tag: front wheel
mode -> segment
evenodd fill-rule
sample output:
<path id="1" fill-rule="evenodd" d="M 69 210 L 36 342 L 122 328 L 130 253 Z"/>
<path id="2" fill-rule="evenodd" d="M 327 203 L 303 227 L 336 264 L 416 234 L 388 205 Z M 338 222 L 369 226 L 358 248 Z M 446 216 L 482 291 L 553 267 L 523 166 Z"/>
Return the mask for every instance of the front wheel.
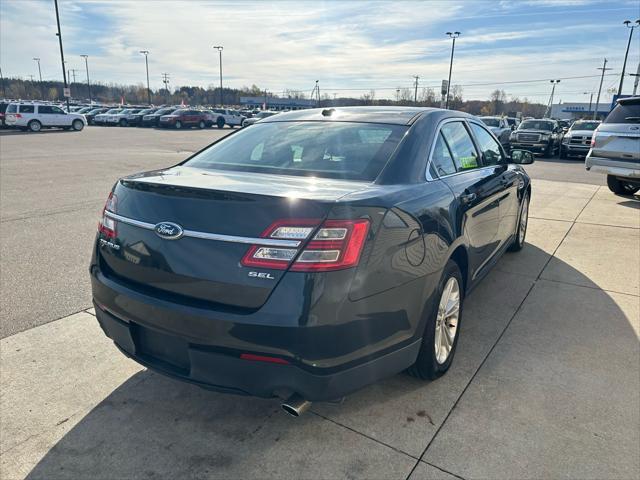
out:
<path id="1" fill-rule="evenodd" d="M 219 118 L 218 118 L 216 122 L 217 128 L 222 129 L 224 127 L 225 123 L 224 119 L 221 117 Z"/>
<path id="2" fill-rule="evenodd" d="M 198 126 L 200 129 L 204 129 L 206 126 L 206 125 L 204 121 L 200 121 L 198 125 Z"/>
<path id="3" fill-rule="evenodd" d="M 175 126 L 176 129 L 180 129 L 182 128 L 182 124 L 181 121 L 176 121 Z"/>
<path id="4" fill-rule="evenodd" d="M 83 122 L 80 120 L 74 120 L 72 124 L 72 128 L 76 131 L 80 131 L 83 130 L 84 126 L 84 122 Z"/>
<path id="5" fill-rule="evenodd" d="M 128 125 L 128 121 L 125 119 L 120 119 L 119 124 L 122 127 L 127 127 Z"/>
<path id="6" fill-rule="evenodd" d="M 528 223 L 528 219 L 529 201 L 530 201 L 528 192 L 525 193 L 521 203 L 520 212 L 518 219 L 518 223 L 516 228 L 515 237 L 509 248 L 510 251 L 515 252 L 522 250 L 524 246 Z"/>
<path id="7" fill-rule="evenodd" d="M 423 337 L 421 348 L 415 363 L 407 370 L 410 375 L 423 379 L 435 379 L 443 375 L 451 366 L 457 345 L 459 328 L 462 316 L 462 307 L 464 295 L 462 276 L 456 261 L 449 260 L 445 267 L 435 295 L 436 299 L 431 309 Z"/>
<path id="8" fill-rule="evenodd" d="M 628 182 L 619 179 L 611 175 L 607 175 L 607 183 L 609 190 L 618 195 L 632 195 L 638 191 L 640 187 L 634 185 Z"/>

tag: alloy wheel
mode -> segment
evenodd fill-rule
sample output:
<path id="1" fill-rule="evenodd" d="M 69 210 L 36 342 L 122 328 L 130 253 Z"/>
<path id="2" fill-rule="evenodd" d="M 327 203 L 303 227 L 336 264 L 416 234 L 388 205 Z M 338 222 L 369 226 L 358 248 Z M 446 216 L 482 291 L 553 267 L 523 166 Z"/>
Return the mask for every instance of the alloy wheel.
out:
<path id="1" fill-rule="evenodd" d="M 455 277 L 450 277 L 444 287 L 438 308 L 436 320 L 434 342 L 435 356 L 438 364 L 442 364 L 446 362 L 450 354 L 454 344 L 457 332 L 460 309 L 460 289 L 458 281 Z"/>
<path id="2" fill-rule="evenodd" d="M 518 231 L 518 241 L 521 246 L 525 239 L 528 221 L 528 207 L 529 205 L 528 198 L 524 198 L 523 202 Z"/>

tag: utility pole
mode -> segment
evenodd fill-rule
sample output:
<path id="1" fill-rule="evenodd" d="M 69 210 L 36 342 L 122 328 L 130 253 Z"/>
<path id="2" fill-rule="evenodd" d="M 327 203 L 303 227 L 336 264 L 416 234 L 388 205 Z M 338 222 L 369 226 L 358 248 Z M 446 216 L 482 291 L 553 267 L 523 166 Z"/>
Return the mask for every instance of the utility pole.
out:
<path id="1" fill-rule="evenodd" d="M 588 113 L 589 117 L 591 114 L 592 104 L 593 96 L 593 92 L 583 92 L 583 95 L 585 95 L 589 94 L 590 96 L 589 106 Z"/>
<path id="2" fill-rule="evenodd" d="M 223 108 L 223 93 L 222 72 L 222 56 L 223 46 L 213 46 L 213 48 L 218 50 L 219 54 L 219 65 L 220 87 L 220 107 Z"/>
<path id="3" fill-rule="evenodd" d="M 40 58 L 38 57 L 34 57 L 33 60 L 37 62 L 39 75 L 40 88 L 41 92 L 41 96 L 44 101 L 44 92 L 43 87 L 41 70 L 40 63 Z"/>
<path id="4" fill-rule="evenodd" d="M 553 85 L 552 90 L 548 104 L 547 108 L 545 112 L 545 118 L 548 118 L 551 112 L 552 105 L 555 91 L 556 84 L 560 83 L 560 79 L 556 80 L 550 80 L 550 82 Z"/>
<path id="5" fill-rule="evenodd" d="M 595 109 L 594 112 L 593 117 L 594 121 L 597 118 L 600 98 L 601 92 L 604 76 L 606 71 L 612 69 L 605 67 L 608 61 L 605 57 L 603 64 L 603 67 L 596 68 L 602 71 L 602 73 L 598 91 Z"/>
<path id="6" fill-rule="evenodd" d="M 396 103 L 399 104 L 399 97 L 400 91 L 400 87 L 397 87 L 396 90 Z"/>
<path id="7" fill-rule="evenodd" d="M 149 80 L 148 59 L 148 57 L 149 51 L 145 50 L 139 52 L 145 56 L 146 74 L 147 84 L 147 88 L 148 104 L 151 105 L 151 94 Z"/>
<path id="8" fill-rule="evenodd" d="M 31 75 L 27 75 L 30 77 L 30 80 L 33 84 L 34 79 L 34 75 L 30 74 Z"/>
<path id="9" fill-rule="evenodd" d="M 414 86 L 414 104 L 417 104 L 417 94 L 419 77 L 418 75 L 412 77 L 415 79 Z"/>
<path id="10" fill-rule="evenodd" d="M 70 71 L 73 77 L 73 83 L 76 83 L 76 72 L 79 70 L 75 69 L 70 69 Z"/>
<path id="11" fill-rule="evenodd" d="M 635 74 L 630 74 L 631 76 L 635 76 L 633 92 L 633 96 L 635 96 L 637 91 L 640 78 L 640 61 L 638 64 L 637 70 Z"/>
<path id="12" fill-rule="evenodd" d="M 68 92 L 67 77 L 66 77 L 64 56 L 63 49 L 63 45 L 60 26 L 59 14 L 58 5 L 58 1 L 54 0 L 55 9 L 56 13 L 57 29 L 58 29 L 57 35 L 59 39 L 60 52 L 62 65 L 64 86 L 65 92 L 66 93 Z M 67 109 L 68 112 L 70 110 L 69 101 L 69 96 L 65 95 L 66 99 Z"/>
<path id="13" fill-rule="evenodd" d="M 264 103 L 264 110 L 268 110 L 268 102 L 267 91 L 265 88 L 264 95 L 265 100 Z"/>
<path id="14" fill-rule="evenodd" d="M 618 96 L 622 95 L 622 90 L 625 72 L 628 55 L 634 29 L 640 26 L 640 19 L 635 21 L 636 25 L 630 26 L 631 21 L 627 20 L 622 23 L 630 30 L 623 64 L 618 91 Z"/>
<path id="15" fill-rule="evenodd" d="M 88 63 L 88 55 L 82 53 L 81 58 L 84 58 L 85 62 L 86 69 L 87 83 L 88 89 L 89 103 L 92 104 L 92 98 L 91 91 L 89 74 Z"/>
<path id="16" fill-rule="evenodd" d="M 461 32 L 455 31 L 457 32 L 445 32 L 452 40 L 452 47 L 450 61 L 450 65 L 448 81 L 447 87 L 445 108 L 448 109 L 449 107 L 449 94 L 451 82 L 452 69 L 455 47 L 455 41 L 459 36 Z"/>
<path id="17" fill-rule="evenodd" d="M 169 74 L 167 73 L 162 73 L 162 82 L 165 86 L 165 89 L 166 93 L 165 97 L 165 101 L 166 103 L 166 94 L 167 96 L 169 93 L 168 85 L 169 83 Z"/>
<path id="18" fill-rule="evenodd" d="M 319 82 L 317 79 L 315 82 L 316 95 L 317 103 L 317 107 L 320 107 L 320 97 Z"/>

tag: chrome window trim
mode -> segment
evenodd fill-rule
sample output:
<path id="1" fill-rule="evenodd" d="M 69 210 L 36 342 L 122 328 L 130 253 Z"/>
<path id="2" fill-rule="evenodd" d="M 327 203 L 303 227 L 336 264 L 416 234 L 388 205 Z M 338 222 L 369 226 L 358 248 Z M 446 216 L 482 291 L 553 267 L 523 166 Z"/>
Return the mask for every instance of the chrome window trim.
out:
<path id="1" fill-rule="evenodd" d="M 429 154 L 425 173 L 425 177 L 428 182 L 434 181 L 458 175 L 479 171 L 490 168 L 495 168 L 495 166 L 484 166 L 477 168 L 458 172 L 433 178 L 431 175 L 430 170 L 433 155 L 437 141 L 437 138 L 441 131 L 443 125 L 453 122 L 467 123 L 468 118 L 462 117 L 452 117 L 443 120 L 439 123 L 435 134 L 432 143 Z M 477 154 L 480 155 L 480 152 L 477 151 L 477 147 L 475 143 L 475 140 L 467 125 L 464 125 L 471 139 Z"/>
<path id="2" fill-rule="evenodd" d="M 184 229 L 182 237 L 188 237 L 208 240 L 264 246 L 298 248 L 302 242 L 295 240 L 288 240 L 237 236 L 195 231 Z M 105 211 L 105 215 L 116 220 L 126 224 L 149 230 L 154 230 L 156 225 L 122 216 L 109 211 Z"/>

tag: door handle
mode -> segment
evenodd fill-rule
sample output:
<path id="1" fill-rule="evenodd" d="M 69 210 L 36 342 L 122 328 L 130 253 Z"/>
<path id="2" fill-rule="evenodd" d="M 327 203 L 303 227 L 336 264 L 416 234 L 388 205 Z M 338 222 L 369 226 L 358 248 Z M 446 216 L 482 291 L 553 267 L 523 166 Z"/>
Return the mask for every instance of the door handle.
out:
<path id="1" fill-rule="evenodd" d="M 460 201 L 464 204 L 469 204 L 476 200 L 477 196 L 475 193 L 464 193 L 460 195 Z"/>

